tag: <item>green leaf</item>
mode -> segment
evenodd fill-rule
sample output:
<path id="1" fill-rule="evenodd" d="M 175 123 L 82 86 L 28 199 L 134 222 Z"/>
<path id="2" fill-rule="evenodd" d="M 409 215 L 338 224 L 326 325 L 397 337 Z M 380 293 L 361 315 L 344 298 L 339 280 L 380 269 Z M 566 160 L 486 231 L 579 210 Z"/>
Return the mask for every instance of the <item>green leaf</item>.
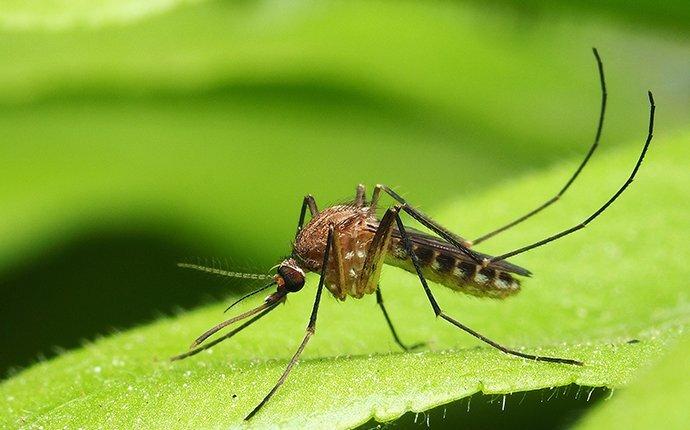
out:
<path id="1" fill-rule="evenodd" d="M 320 311 L 317 333 L 285 385 L 249 425 L 259 427 L 269 424 L 295 428 L 317 428 L 327 421 L 332 428 L 345 428 L 364 422 L 372 415 L 379 420 L 391 420 L 408 410 L 420 411 L 478 392 L 505 393 L 571 384 L 619 388 L 632 380 L 639 368 L 657 360 L 687 325 L 690 312 L 685 291 L 685 263 L 689 254 L 685 238 L 675 233 L 689 229 L 685 188 L 690 176 L 684 162 L 690 154 L 687 133 L 670 137 L 660 132 L 632 188 L 587 230 L 514 260 L 536 272 L 519 296 L 503 301 L 478 300 L 459 295 L 435 285 L 434 290 L 444 310 L 492 338 L 527 351 L 581 359 L 587 364 L 581 367 L 536 363 L 505 356 L 435 319 L 414 276 L 392 267 L 385 271 L 380 285 L 399 331 L 407 342 L 430 341 L 432 350 L 408 354 L 397 352 L 373 298 L 340 302 L 325 299 Z M 2 384 L 4 426 L 185 428 L 190 426 L 218 428 L 241 424 L 241 418 L 258 402 L 276 380 L 299 341 L 307 321 L 316 279 L 312 276 L 308 286 L 277 311 L 228 342 L 183 362 L 169 363 L 165 358 L 181 351 L 197 334 L 222 318 L 223 302 L 99 340 L 49 362 L 37 364 Z M 642 144 L 641 140 L 595 157 L 581 181 L 558 206 L 504 237 L 490 248 L 507 249 L 576 223 L 607 198 L 624 180 Z M 554 169 L 522 177 L 472 198 L 429 211 L 454 231 L 486 228 L 488 213 L 493 224 L 505 221 L 557 187 L 576 165 L 566 162 Z"/>
<path id="2" fill-rule="evenodd" d="M 687 372 L 687 359 L 690 352 L 690 339 L 686 335 L 681 343 L 676 347 L 657 365 L 650 369 L 645 369 L 644 374 L 629 387 L 621 393 L 615 396 L 612 401 L 601 405 L 595 412 L 587 416 L 577 428 L 582 429 L 621 428 L 636 429 L 646 429 L 658 427 L 680 429 L 687 426 L 687 405 L 690 400 L 690 379 L 684 376 Z"/>

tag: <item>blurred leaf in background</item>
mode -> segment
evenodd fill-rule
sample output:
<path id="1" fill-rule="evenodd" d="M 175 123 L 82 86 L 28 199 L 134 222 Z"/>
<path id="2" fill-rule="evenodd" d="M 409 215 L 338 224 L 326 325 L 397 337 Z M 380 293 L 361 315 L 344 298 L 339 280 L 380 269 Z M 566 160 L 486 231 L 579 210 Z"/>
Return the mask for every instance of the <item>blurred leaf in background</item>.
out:
<path id="1" fill-rule="evenodd" d="M 560 340 L 586 344 L 591 336 L 572 337 L 584 317 L 603 326 L 599 340 L 643 332 L 661 321 L 673 321 L 674 331 L 687 320 L 687 296 L 683 291 L 688 244 L 669 240 L 687 230 L 687 177 L 673 160 L 681 162 L 690 114 L 690 44 L 687 25 L 690 9 L 683 2 L 596 2 L 578 6 L 532 1 L 519 9 L 506 3 L 418 2 L 279 2 L 273 1 L 9 2 L 0 5 L 0 160 L 0 274 L 2 343 L 1 368 L 26 367 L 39 355 L 54 355 L 53 347 L 74 348 L 100 334 L 150 321 L 157 315 L 243 291 L 239 287 L 177 271 L 173 263 L 187 257 L 219 256 L 263 272 L 288 251 L 302 196 L 312 192 L 322 205 L 349 199 L 357 182 L 390 184 L 456 230 L 472 237 L 504 222 L 551 195 L 591 141 L 597 116 L 598 84 L 589 48 L 595 44 L 603 54 L 611 96 L 602 152 L 609 151 L 606 186 L 593 174 L 568 197 L 572 204 L 546 214 L 528 227 L 491 243 L 487 251 L 503 251 L 580 220 L 629 169 L 631 156 L 642 142 L 647 114 L 645 89 L 653 89 L 659 105 L 655 151 L 667 151 L 654 186 L 629 196 L 630 218 L 624 209 L 582 234 L 580 245 L 602 243 L 599 249 L 560 248 L 559 277 L 544 253 L 520 257 L 536 273 L 532 293 L 505 303 L 481 302 L 454 295 L 445 302 L 461 305 L 470 323 L 517 345 L 548 346 Z M 364 353 L 379 340 L 346 341 L 336 329 L 329 347 L 315 347 L 309 358 Z M 172 344 L 184 345 L 189 333 L 215 320 L 215 307 L 182 333 L 168 334 L 159 351 L 170 355 Z M 627 307 L 615 282 L 632 282 L 630 271 L 642 266 L 628 294 L 647 291 L 638 301 L 649 306 Z M 428 311 L 411 278 L 397 300 L 422 313 Z M 263 349 L 260 332 L 247 358 L 286 358 L 291 340 L 280 350 Z M 511 333 L 512 325 L 491 315 L 517 316 L 542 332 Z M 475 344 L 452 332 L 438 347 L 468 347 Z M 375 309 L 361 302 L 344 307 L 360 321 Z M 583 291 L 608 290 L 611 295 L 571 295 L 578 284 Z M 514 191 L 507 187 L 523 178 L 534 183 Z M 10 396 L 17 382 L 10 379 L 2 388 Z M 654 214 L 642 211 L 656 194 Z M 626 232 L 606 237 L 613 224 Z M 633 187 L 643 189 L 650 176 L 638 180 Z M 413 330 L 411 336 L 426 338 L 432 333 Z M 662 355 L 663 341 L 647 359 Z M 46 392 L 53 403 L 67 399 Z M 575 256 L 581 267 L 566 269 Z M 500 199 L 493 207 L 483 196 Z M 75 368 L 62 379 L 81 375 Z M 553 314 L 534 311 L 551 306 Z M 364 323 L 358 336 L 369 336 Z"/>

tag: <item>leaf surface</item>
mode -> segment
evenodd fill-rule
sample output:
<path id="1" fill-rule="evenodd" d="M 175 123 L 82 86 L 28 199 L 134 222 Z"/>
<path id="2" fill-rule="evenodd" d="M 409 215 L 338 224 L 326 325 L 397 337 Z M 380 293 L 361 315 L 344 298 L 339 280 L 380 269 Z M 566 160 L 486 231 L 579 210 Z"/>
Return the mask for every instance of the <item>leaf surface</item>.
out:
<path id="1" fill-rule="evenodd" d="M 683 238 L 670 233 L 688 228 L 684 183 L 690 179 L 682 161 L 688 155 L 687 134 L 656 141 L 634 187 L 597 222 L 585 231 L 515 260 L 535 271 L 520 296 L 503 302 L 472 299 L 433 286 L 443 308 L 494 339 L 528 351 L 580 359 L 587 364 L 583 367 L 535 363 L 508 357 L 435 320 L 413 275 L 391 267 L 384 272 L 381 287 L 401 336 L 410 342 L 429 341 L 432 350 L 408 354 L 397 352 L 373 299 L 341 303 L 328 299 L 323 302 L 317 332 L 302 361 L 273 400 L 251 421 L 250 426 L 278 425 L 295 428 L 318 428 L 325 421 L 343 429 L 366 421 L 372 415 L 379 420 L 391 420 L 408 410 L 419 411 L 478 392 L 506 393 L 572 384 L 617 387 L 627 385 L 640 367 L 656 361 L 687 325 L 690 310 L 685 290 L 684 266 L 688 250 Z M 238 424 L 276 380 L 304 331 L 316 280 L 313 276 L 308 286 L 277 311 L 237 337 L 198 356 L 172 364 L 165 361 L 206 328 L 221 319 L 223 304 L 212 305 L 105 338 L 46 363 L 38 364 L 2 384 L 6 425 L 97 426 L 173 428 L 196 426 L 214 429 Z M 539 237 L 580 219 L 619 186 L 641 145 L 628 145 L 599 156 L 577 188 L 588 192 L 575 192 L 541 218 L 506 236 L 501 244 Z M 525 177 L 473 199 L 437 209 L 438 219 L 450 227 L 485 223 L 478 206 L 497 219 L 529 205 L 517 197 L 550 189 L 574 167 L 570 162 L 557 168 Z M 663 281 L 658 278 L 658 265 L 665 266 Z M 664 246 L 658 246 L 658 237 L 664 237 Z"/>

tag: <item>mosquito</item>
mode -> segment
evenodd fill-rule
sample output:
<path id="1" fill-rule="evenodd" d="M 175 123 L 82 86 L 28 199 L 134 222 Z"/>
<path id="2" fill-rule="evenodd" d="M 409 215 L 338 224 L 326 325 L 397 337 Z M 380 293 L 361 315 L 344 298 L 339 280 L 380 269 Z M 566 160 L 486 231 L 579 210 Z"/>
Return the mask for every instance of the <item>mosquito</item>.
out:
<path id="1" fill-rule="evenodd" d="M 573 359 L 529 354 L 512 349 L 490 339 L 447 314 L 437 302 L 429 286 L 428 280 L 474 296 L 502 299 L 520 292 L 520 277 L 530 277 L 531 271 L 507 261 L 507 259 L 547 244 L 582 229 L 605 211 L 631 184 L 641 165 L 653 137 L 655 105 L 652 93 L 648 91 L 649 107 L 648 133 L 643 148 L 627 180 L 605 203 L 579 224 L 535 242 L 497 256 L 492 256 L 475 251 L 473 247 L 523 222 L 558 201 L 575 181 L 599 145 L 606 110 L 607 94 L 603 65 L 597 49 L 593 49 L 599 76 L 601 91 L 600 113 L 593 143 L 573 174 L 557 194 L 532 210 L 510 222 L 473 240 L 466 240 L 433 220 L 386 185 L 376 185 L 368 202 L 364 185 L 358 185 L 354 201 L 319 210 L 313 195 L 306 195 L 303 200 L 291 254 L 278 265 L 275 276 L 246 274 L 189 264 L 181 266 L 233 277 L 271 279 L 268 284 L 242 297 L 228 308 L 257 293 L 272 287 L 277 287 L 259 306 L 220 323 L 203 333 L 192 343 L 188 352 L 171 358 L 177 360 L 192 356 L 233 336 L 277 308 L 290 294 L 303 290 L 306 272 L 320 273 L 310 318 L 302 341 L 275 385 L 244 419 L 249 420 L 268 402 L 285 381 L 316 330 L 317 315 L 324 288 L 341 301 L 349 297 L 358 298 L 374 294 L 395 342 L 406 352 L 422 345 L 409 346 L 402 342 L 385 307 L 379 283 L 382 266 L 386 264 L 399 267 L 417 276 L 435 315 L 456 327 L 506 354 L 530 360 L 580 366 L 583 362 Z M 406 214 L 435 234 L 429 234 L 412 229 L 403 223 L 401 213 Z M 375 214 L 383 194 L 395 201 L 380 219 Z M 205 343 L 207 339 L 225 327 L 247 319 L 244 323 L 219 338 Z M 306 222 L 307 210 L 311 219 Z"/>

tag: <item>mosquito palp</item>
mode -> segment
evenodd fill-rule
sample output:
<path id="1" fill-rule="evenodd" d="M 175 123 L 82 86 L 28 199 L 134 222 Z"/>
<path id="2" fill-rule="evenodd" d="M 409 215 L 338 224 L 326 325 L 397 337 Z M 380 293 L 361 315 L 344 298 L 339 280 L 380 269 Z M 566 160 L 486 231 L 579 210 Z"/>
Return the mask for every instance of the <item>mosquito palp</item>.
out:
<path id="1" fill-rule="evenodd" d="M 276 308 L 279 303 L 276 303 L 272 306 L 270 306 L 263 310 L 241 325 L 226 334 L 211 341 L 205 342 L 203 345 L 193 348 L 186 352 L 170 358 L 171 361 L 176 361 L 195 355 L 216 345 L 221 342 L 230 338 L 269 313 Z"/>
<path id="2" fill-rule="evenodd" d="M 244 419 L 249 420 L 270 400 L 284 382 L 315 331 L 319 306 L 324 288 L 337 299 L 358 298 L 374 293 L 385 320 L 396 343 L 404 350 L 414 349 L 424 344 L 408 346 L 402 342 L 385 307 L 378 282 L 383 264 L 396 266 L 416 275 L 435 315 L 448 323 L 506 354 L 530 360 L 581 366 L 583 362 L 576 359 L 535 355 L 508 348 L 460 322 L 446 313 L 437 302 L 429 286 L 428 280 L 473 296 L 502 299 L 518 293 L 521 287 L 520 278 L 531 275 L 531 271 L 505 260 L 544 245 L 580 230 L 603 213 L 631 184 L 642 163 L 653 137 L 655 110 L 654 98 L 649 91 L 649 122 L 647 136 L 640 154 L 627 180 L 605 203 L 579 224 L 535 242 L 493 257 L 474 250 L 475 246 L 531 218 L 559 200 L 579 176 L 599 145 L 602 133 L 607 100 L 607 94 L 603 65 L 597 49 L 593 49 L 601 87 L 601 107 L 594 141 L 573 174 L 555 196 L 518 218 L 471 241 L 467 240 L 444 227 L 412 205 L 390 188 L 382 184 L 376 185 L 368 203 L 364 185 L 358 185 L 353 203 L 332 206 L 319 210 L 314 197 L 307 195 L 303 198 L 291 255 L 279 264 L 275 275 L 254 275 L 189 264 L 179 266 L 227 276 L 248 279 L 272 279 L 271 283 L 243 296 L 229 307 L 272 286 L 277 288 L 261 305 L 218 324 L 205 332 L 193 342 L 188 352 L 175 356 L 172 360 L 187 358 L 231 337 L 275 309 L 291 294 L 303 289 L 307 271 L 320 274 L 311 314 L 304 337 L 279 379 L 269 392 Z M 428 234 L 412 229 L 404 224 L 401 214 L 410 216 L 432 232 Z M 376 211 L 382 197 L 387 195 L 394 201 L 381 218 L 377 218 Z M 207 340 L 223 328 L 247 319 L 231 332 L 213 340 Z M 307 210 L 311 218 L 307 223 Z"/>

